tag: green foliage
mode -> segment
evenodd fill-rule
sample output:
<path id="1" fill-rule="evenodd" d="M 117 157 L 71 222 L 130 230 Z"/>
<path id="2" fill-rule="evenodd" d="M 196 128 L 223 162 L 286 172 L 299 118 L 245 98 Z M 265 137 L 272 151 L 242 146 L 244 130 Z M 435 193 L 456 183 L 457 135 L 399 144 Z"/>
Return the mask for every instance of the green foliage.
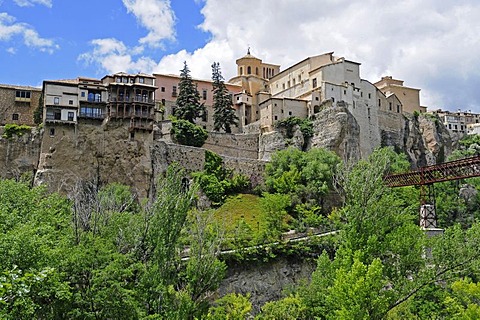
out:
<path id="1" fill-rule="evenodd" d="M 226 295 L 219 299 L 215 301 L 214 306 L 210 307 L 206 320 L 242 320 L 247 319 L 252 309 L 252 305 L 250 301 L 249 302 L 250 296 L 248 293 L 246 296 L 240 294 L 232 293 Z"/>
<path id="2" fill-rule="evenodd" d="M 203 103 L 200 103 L 200 96 L 196 86 L 191 78 L 190 71 L 188 67 L 186 62 L 184 62 L 184 67 L 181 71 L 180 75 L 179 90 L 178 96 L 176 102 L 175 116 L 181 120 L 185 120 L 193 124 L 194 124 L 197 117 L 199 117 L 205 113 L 205 107 Z"/>
<path id="3" fill-rule="evenodd" d="M 213 95 L 214 121 L 214 130 L 216 131 L 223 130 L 227 133 L 231 133 L 231 126 L 238 126 L 238 118 L 233 107 L 233 103 L 231 95 L 227 89 L 224 83 L 223 77 L 220 70 L 220 66 L 218 62 L 212 64 Z"/>
<path id="4" fill-rule="evenodd" d="M 205 162 L 203 171 L 194 173 L 193 176 L 205 194 L 212 203 L 212 205 L 217 206 L 221 205 L 225 200 L 227 196 L 248 190 L 250 187 L 250 181 L 248 177 L 238 174 L 233 175 L 232 170 L 225 168 L 222 157 L 206 149 L 205 154 Z"/>
<path id="5" fill-rule="evenodd" d="M 31 127 L 26 125 L 8 124 L 6 124 L 4 128 L 4 132 L 2 136 L 3 137 L 9 139 L 13 137 L 14 135 L 19 136 L 21 136 L 26 133 L 31 131 Z"/>
<path id="6" fill-rule="evenodd" d="M 313 148 L 307 152 L 303 152 L 295 148 L 289 148 L 285 150 L 277 151 L 272 157 L 271 162 L 267 164 L 265 172 L 266 173 L 265 184 L 268 192 L 285 194 L 289 195 L 293 206 L 304 204 L 308 207 L 322 207 L 325 195 L 332 189 L 333 175 L 340 160 L 334 153 L 320 148 Z"/>
<path id="7" fill-rule="evenodd" d="M 172 120 L 172 126 L 171 133 L 173 136 L 173 140 L 179 144 L 197 147 L 201 147 L 204 143 L 208 136 L 208 132 L 201 127 L 187 120 L 180 120 Z"/>
<path id="8" fill-rule="evenodd" d="M 454 150 L 448 158 L 449 161 L 461 159 L 480 155 L 480 135 L 475 134 L 473 135 L 466 135 L 459 141 L 460 147 L 461 145 L 460 149 Z"/>
<path id="9" fill-rule="evenodd" d="M 307 309 L 302 300 L 297 296 L 289 296 L 277 301 L 269 302 L 262 306 L 262 310 L 260 314 L 255 317 L 256 320 L 288 320 L 305 319 Z"/>
<path id="10" fill-rule="evenodd" d="M 467 278 L 465 279 L 461 279 L 456 281 L 451 284 L 451 293 L 444 299 L 446 318 L 453 319 L 480 319 L 480 285 L 471 281 L 472 280 Z"/>
<path id="11" fill-rule="evenodd" d="M 313 122 L 309 119 L 303 119 L 293 116 L 280 120 L 274 125 L 278 128 L 285 128 L 287 136 L 287 138 L 291 139 L 294 133 L 294 129 L 298 126 L 298 127 L 302 133 L 305 140 L 306 140 L 314 135 L 313 126 Z"/>
<path id="12" fill-rule="evenodd" d="M 286 209 L 290 204 L 290 200 L 288 195 L 278 194 L 274 194 L 264 193 L 261 199 L 261 204 L 265 214 L 266 226 L 264 235 L 264 239 L 268 241 L 278 240 L 280 235 L 286 227 L 285 220 L 287 217 L 287 213 Z"/>
<path id="13" fill-rule="evenodd" d="M 34 111 L 33 118 L 34 116 L 34 122 L 37 126 L 38 125 L 42 124 L 43 118 L 43 111 L 44 97 L 43 92 L 40 97 L 38 106 L 37 107 Z"/>

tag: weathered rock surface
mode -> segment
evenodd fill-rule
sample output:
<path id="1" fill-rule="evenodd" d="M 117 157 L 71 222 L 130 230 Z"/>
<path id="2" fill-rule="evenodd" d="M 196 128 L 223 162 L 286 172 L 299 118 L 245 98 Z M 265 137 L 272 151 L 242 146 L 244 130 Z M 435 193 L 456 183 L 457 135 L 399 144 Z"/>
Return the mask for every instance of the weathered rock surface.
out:
<path id="1" fill-rule="evenodd" d="M 258 262 L 254 263 L 229 266 L 226 277 L 222 282 L 218 290 L 218 295 L 221 296 L 231 293 L 251 294 L 251 300 L 255 313 L 259 312 L 262 305 L 269 301 L 281 299 L 283 290 L 287 289 L 299 284 L 304 280 L 309 279 L 315 268 L 315 262 L 308 260 L 299 260 L 292 258 L 279 258 L 267 263 Z"/>
<path id="2" fill-rule="evenodd" d="M 36 170 L 40 153 L 42 137 L 42 133 L 34 128 L 31 133 L 26 133 L 21 136 L 14 136 L 10 138 L 3 138 L 3 127 L 0 130 L 0 177 L 11 179 L 11 178 L 16 179 L 20 178 L 23 174 L 28 173 L 33 176 Z"/>
<path id="3" fill-rule="evenodd" d="M 131 186 L 134 192 L 141 198 L 147 197 L 150 188 L 152 171 L 150 152 L 150 147 L 152 143 L 152 138 L 150 133 L 137 132 L 134 140 L 130 139 L 128 129 L 120 123 L 110 123 L 106 125 L 84 124 L 78 126 L 74 129 L 57 127 L 55 137 L 45 135 L 42 142 L 42 151 L 35 179 L 35 184 L 47 184 L 50 190 L 68 193 L 77 181 L 83 180 L 102 184 L 106 183 L 117 182 Z"/>

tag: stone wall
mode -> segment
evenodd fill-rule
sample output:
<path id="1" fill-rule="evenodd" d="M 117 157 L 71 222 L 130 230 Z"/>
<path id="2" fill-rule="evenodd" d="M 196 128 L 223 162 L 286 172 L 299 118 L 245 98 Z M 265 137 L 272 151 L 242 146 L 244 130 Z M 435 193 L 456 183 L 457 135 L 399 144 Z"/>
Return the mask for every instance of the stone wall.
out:
<path id="1" fill-rule="evenodd" d="M 11 124 L 16 124 L 20 125 L 23 124 L 33 126 L 34 124 L 34 119 L 33 115 L 35 110 L 38 108 L 42 92 L 40 88 L 18 86 L 0 85 L 0 125 Z M 21 101 L 23 99 L 16 99 L 16 90 L 30 92 L 30 99 L 25 99 Z M 13 114 L 18 116 L 17 120 L 13 120 Z"/>
<path id="2" fill-rule="evenodd" d="M 152 151 L 152 165 L 154 177 L 156 177 L 164 173 L 169 165 L 174 162 L 185 168 L 189 172 L 194 172 L 203 170 L 205 159 L 205 148 L 199 148 L 175 144 L 164 141 L 155 141 Z M 234 172 L 244 174 L 250 178 L 254 187 L 259 183 L 263 181 L 263 174 L 265 165 L 264 161 L 257 160 L 253 159 L 222 156 L 223 159 L 227 168 L 234 170 Z"/>
<path id="3" fill-rule="evenodd" d="M 258 159 L 259 141 L 259 134 L 232 134 L 213 132 L 209 132 L 208 137 L 203 147 L 220 155 L 225 156 L 245 158 L 254 159 Z"/>

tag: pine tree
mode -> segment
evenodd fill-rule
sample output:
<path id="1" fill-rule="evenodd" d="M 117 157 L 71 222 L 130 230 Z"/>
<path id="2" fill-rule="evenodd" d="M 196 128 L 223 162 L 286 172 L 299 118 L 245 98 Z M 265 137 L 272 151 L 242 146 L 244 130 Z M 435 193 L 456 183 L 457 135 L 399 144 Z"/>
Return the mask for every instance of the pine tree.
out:
<path id="1" fill-rule="evenodd" d="M 230 94 L 225 86 L 223 76 L 221 75 L 220 66 L 218 62 L 212 64 L 213 95 L 214 121 L 214 130 L 218 131 L 222 129 L 227 133 L 231 133 L 231 126 L 233 125 L 238 126 L 238 118 L 233 107 L 232 99 Z"/>
<path id="2" fill-rule="evenodd" d="M 200 95 L 195 84 L 194 84 L 190 75 L 190 71 L 188 67 L 186 62 L 184 62 L 184 67 L 181 71 L 180 75 L 181 79 L 179 83 L 179 93 L 175 103 L 177 107 L 175 111 L 175 116 L 181 119 L 194 123 L 196 118 L 202 116 L 205 112 L 205 107 L 203 103 L 200 103 Z"/>

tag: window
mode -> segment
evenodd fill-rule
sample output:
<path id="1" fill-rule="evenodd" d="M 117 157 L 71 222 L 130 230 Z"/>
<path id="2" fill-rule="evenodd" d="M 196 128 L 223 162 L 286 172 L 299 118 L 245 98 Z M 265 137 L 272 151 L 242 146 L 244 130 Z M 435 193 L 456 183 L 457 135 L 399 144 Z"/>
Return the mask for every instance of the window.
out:
<path id="1" fill-rule="evenodd" d="M 81 93 L 81 97 L 85 97 L 85 92 L 83 90 Z"/>
<path id="2" fill-rule="evenodd" d="M 144 78 L 142 77 L 139 78 L 139 83 L 143 83 L 142 84 L 144 83 Z"/>
<path id="3" fill-rule="evenodd" d="M 301 75 L 298 75 L 298 81 L 300 84 L 301 80 Z"/>
<path id="4" fill-rule="evenodd" d="M 361 97 L 363 97 L 363 92 L 360 92 Z"/>
<path id="5" fill-rule="evenodd" d="M 247 68 L 247 74 L 251 74 L 251 68 L 249 65 Z"/>
<path id="6" fill-rule="evenodd" d="M 207 90 L 203 90 L 202 93 L 202 97 L 205 101 L 207 98 Z"/>
<path id="7" fill-rule="evenodd" d="M 290 88 L 290 81 L 287 81 L 287 87 Z"/>
<path id="8" fill-rule="evenodd" d="M 21 90 L 17 90 L 16 93 L 16 98 L 20 98 L 29 99 L 31 98 L 31 92 L 29 91 Z"/>
<path id="9" fill-rule="evenodd" d="M 133 131 L 131 131 L 130 134 L 130 140 L 134 140 L 135 136 L 135 132 Z"/>
<path id="10" fill-rule="evenodd" d="M 49 130 L 49 134 L 50 136 L 54 136 L 55 134 L 55 128 L 50 128 Z"/>
<path id="11" fill-rule="evenodd" d="M 285 89 L 285 83 L 282 84 L 282 89 Z"/>
<path id="12" fill-rule="evenodd" d="M 400 113 L 400 105 L 397 105 L 397 113 Z"/>
<path id="13" fill-rule="evenodd" d="M 117 83 L 120 83 L 121 81 L 121 77 L 116 77 L 116 79 L 115 79 Z"/>
<path id="14" fill-rule="evenodd" d="M 289 111 L 289 116 L 293 115 L 292 114 L 292 111 Z"/>
<path id="15" fill-rule="evenodd" d="M 256 73 L 254 74 L 258 75 L 258 67 L 256 67 Z"/>
<path id="16" fill-rule="evenodd" d="M 392 102 L 389 102 L 389 110 L 392 111 Z"/>
<path id="17" fill-rule="evenodd" d="M 332 102 L 335 102 L 335 98 L 333 97 L 331 97 Z"/>
<path id="18" fill-rule="evenodd" d="M 161 92 L 165 92 L 165 87 L 161 87 Z"/>
<path id="19" fill-rule="evenodd" d="M 161 99 L 161 103 L 164 107 L 165 105 L 165 99 Z"/>
<path id="20" fill-rule="evenodd" d="M 368 96 L 369 99 L 371 99 L 371 93 L 369 93 Z"/>
<path id="21" fill-rule="evenodd" d="M 69 100 L 69 105 L 73 105 L 73 100 Z"/>
<path id="22" fill-rule="evenodd" d="M 319 97 L 318 96 L 314 98 L 316 99 L 314 100 L 319 101 Z"/>
<path id="23" fill-rule="evenodd" d="M 178 87 L 174 86 L 172 88 L 172 96 L 175 97 L 177 96 L 177 88 Z"/>
<path id="24" fill-rule="evenodd" d="M 68 121 L 74 121 L 74 112 L 68 112 Z"/>
<path id="25" fill-rule="evenodd" d="M 12 113 L 12 120 L 19 120 L 19 114 L 18 113 L 14 113 L 13 115 Z"/>
<path id="26" fill-rule="evenodd" d="M 378 99 L 378 106 L 381 107 L 381 99 Z"/>
<path id="27" fill-rule="evenodd" d="M 239 71 L 240 75 L 243 75 L 243 67 L 240 67 L 240 73 Z"/>
<path id="28" fill-rule="evenodd" d="M 344 92 L 345 96 L 347 93 L 347 91 L 345 89 Z"/>
<path id="29" fill-rule="evenodd" d="M 54 97 L 54 104 L 58 105 L 60 100 L 60 98 L 58 97 Z"/>
<path id="30" fill-rule="evenodd" d="M 312 87 L 315 88 L 317 87 L 317 79 L 315 78 L 313 79 L 312 80 Z"/>
<path id="31" fill-rule="evenodd" d="M 275 115 L 274 118 L 274 120 L 278 120 L 278 116 Z"/>

